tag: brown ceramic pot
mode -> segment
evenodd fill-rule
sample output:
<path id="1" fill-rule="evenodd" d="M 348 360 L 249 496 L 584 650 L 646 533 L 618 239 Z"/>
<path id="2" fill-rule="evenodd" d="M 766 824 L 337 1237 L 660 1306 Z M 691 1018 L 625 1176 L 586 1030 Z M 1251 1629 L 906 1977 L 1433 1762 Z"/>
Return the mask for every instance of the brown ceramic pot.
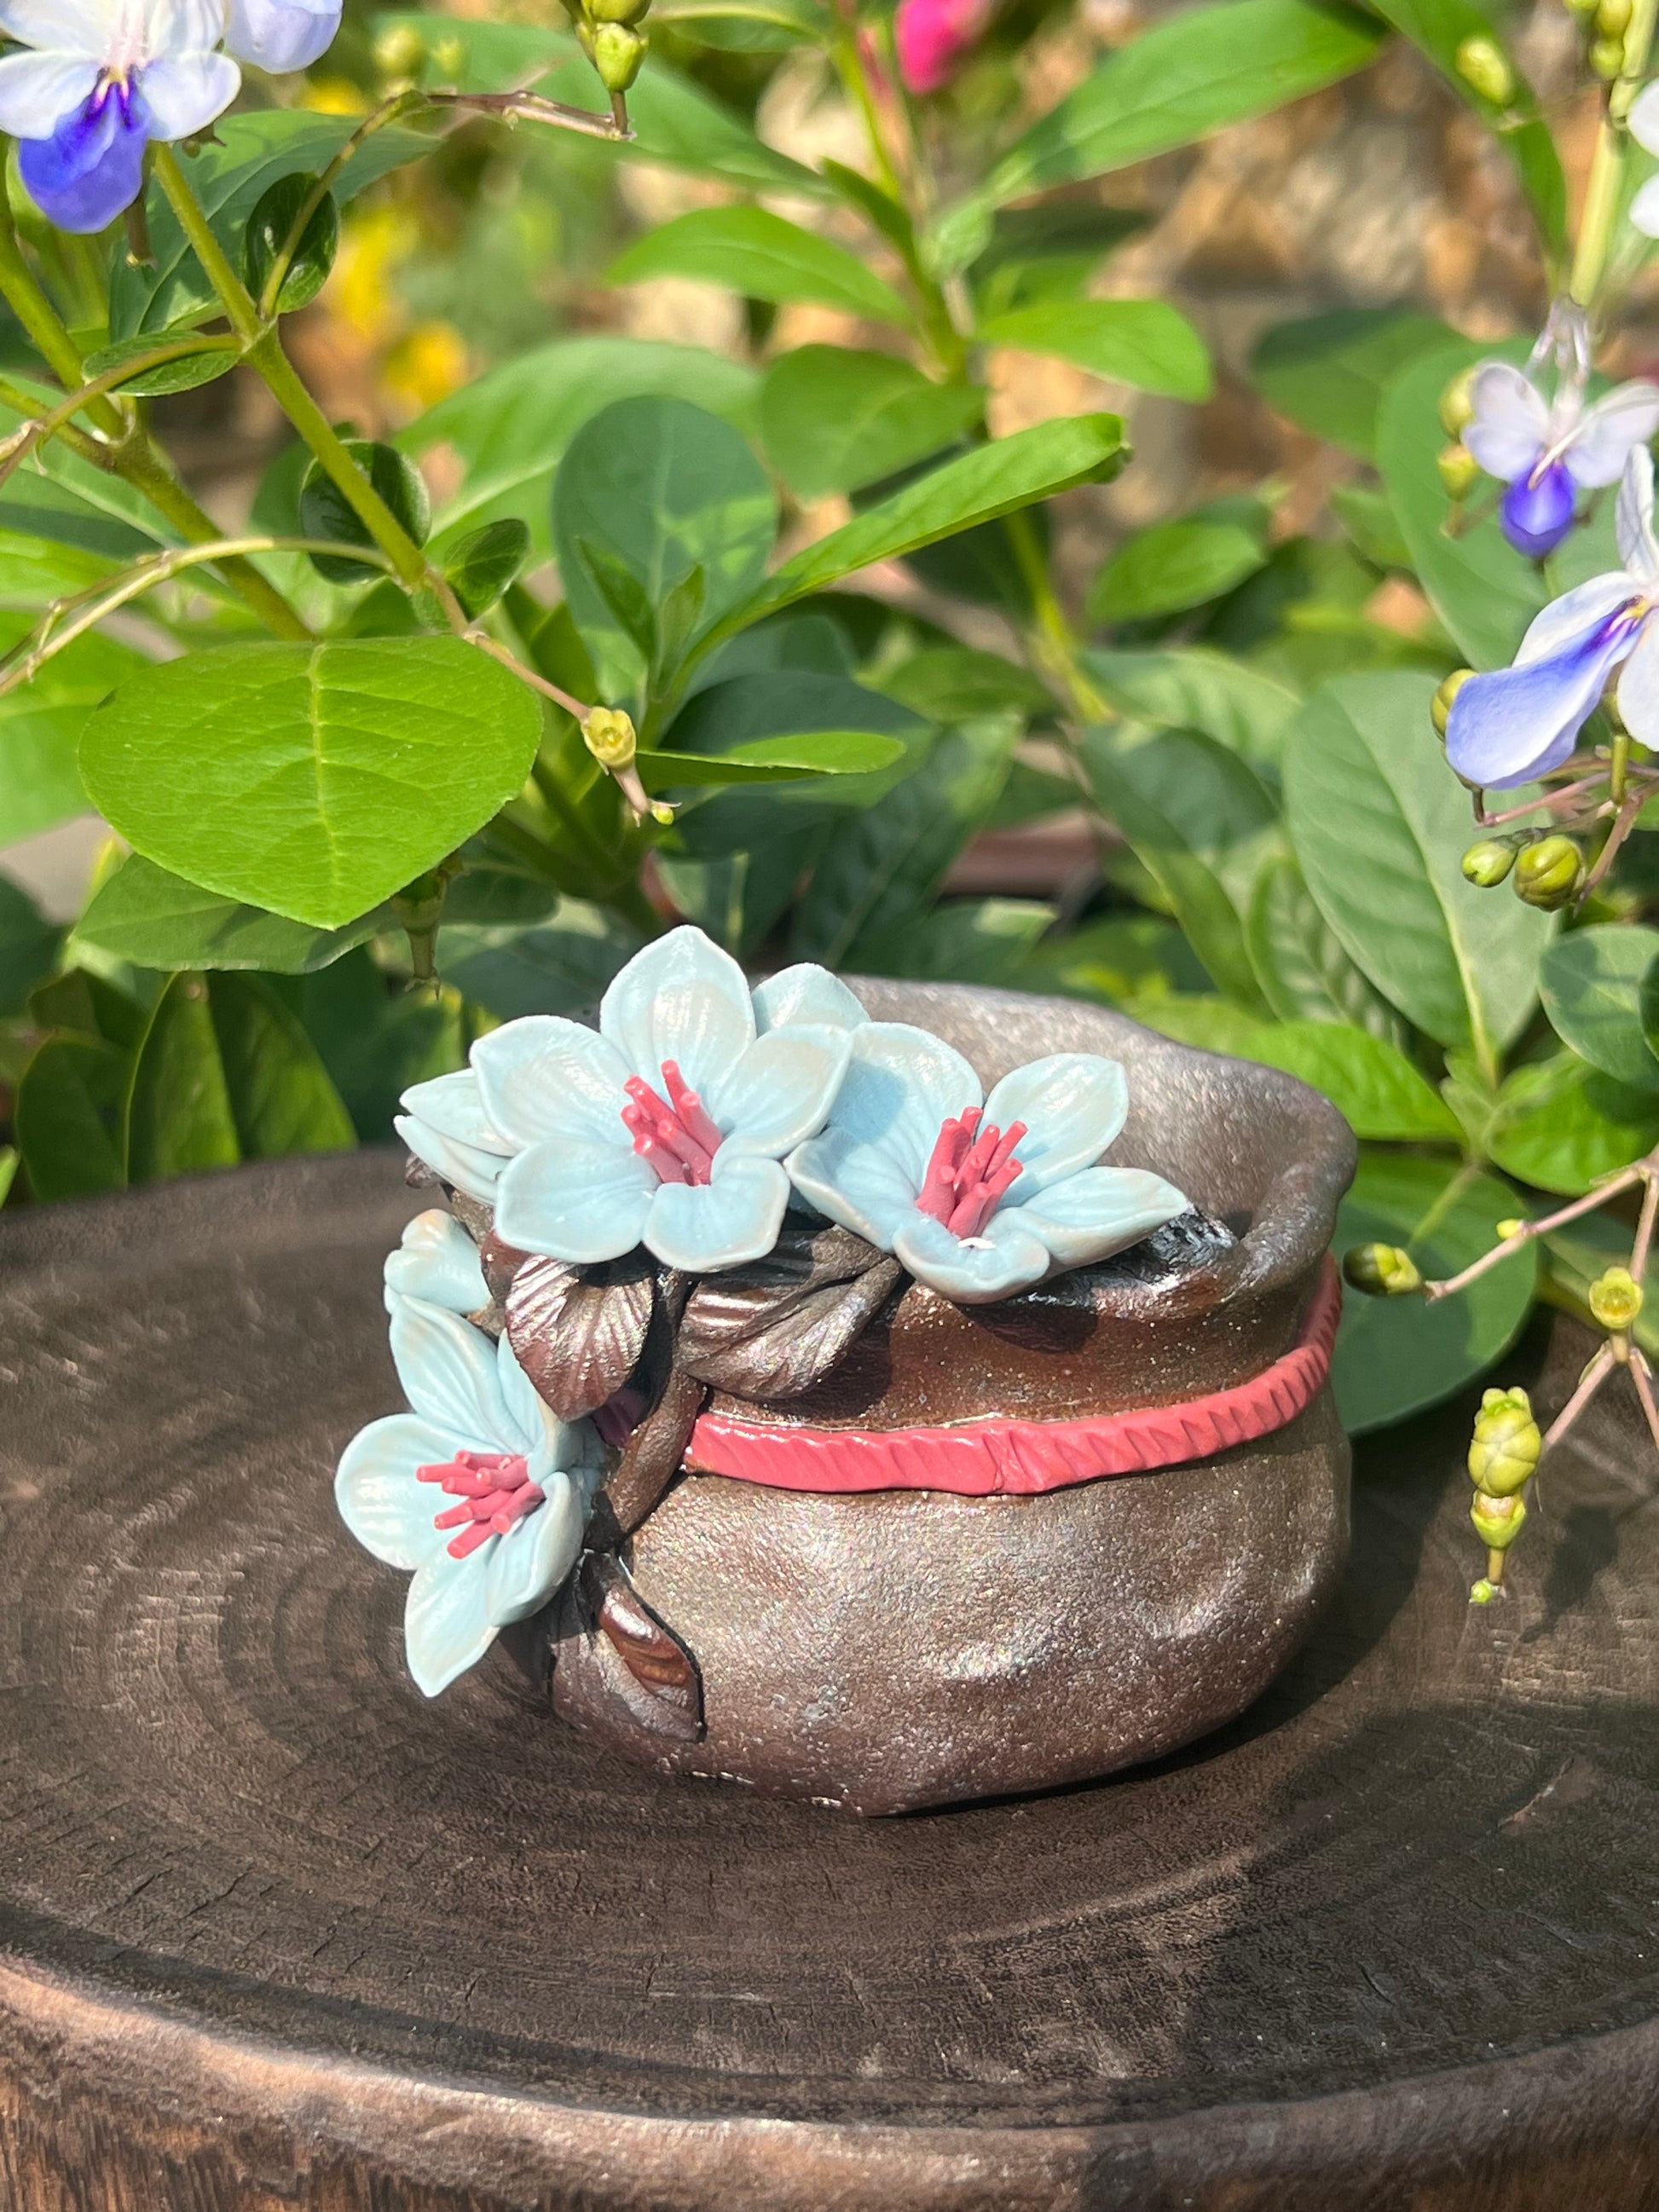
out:
<path id="1" fill-rule="evenodd" d="M 1211 1455 L 1024 1495 L 968 1496 L 919 1489 L 816 1495 L 696 1470 L 698 1455 L 623 1551 L 637 1594 L 691 1652 L 702 1677 L 704 1733 L 677 1743 L 650 1723 L 650 1701 L 575 1598 L 565 1601 L 550 1628 L 554 1709 L 577 1729 L 667 1771 L 721 1778 L 866 1814 L 1073 1783 L 1168 1752 L 1235 1716 L 1265 1687 L 1302 1639 L 1338 1574 L 1346 1549 L 1349 1452 L 1327 1386 L 1286 1423 Z M 1293 1352 L 1317 1304 L 1336 1206 L 1353 1171 L 1348 1126 L 1317 1093 L 1279 1072 L 1172 1044 L 1118 1013 L 1079 1003 L 958 986 L 859 981 L 853 987 L 876 1018 L 919 1023 L 959 1048 L 988 1087 L 1011 1068 L 1057 1050 L 1090 1050 L 1121 1060 L 1129 1073 L 1130 1117 L 1109 1158 L 1164 1174 L 1239 1241 L 1204 1264 L 1144 1280 L 1117 1263 L 1072 1273 L 1000 1304 L 961 1308 L 913 1284 L 825 1382 L 780 1406 L 715 1398 L 711 1418 L 823 1432 L 957 1429 L 1005 1417 L 1042 1423 L 1171 1407 L 1248 1386 Z"/>

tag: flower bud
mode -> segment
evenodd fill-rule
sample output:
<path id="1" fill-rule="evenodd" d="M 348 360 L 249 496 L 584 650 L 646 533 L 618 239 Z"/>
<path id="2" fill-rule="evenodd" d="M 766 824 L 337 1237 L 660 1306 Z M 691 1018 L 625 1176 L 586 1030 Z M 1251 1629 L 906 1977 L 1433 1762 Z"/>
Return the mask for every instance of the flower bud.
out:
<path id="1" fill-rule="evenodd" d="M 1471 1585 L 1468 1601 L 1473 1605 L 1486 1605 L 1504 1596 L 1505 1593 L 1501 1583 L 1495 1583 L 1483 1576 Z"/>
<path id="2" fill-rule="evenodd" d="M 1595 31 L 1601 39 L 1622 40 L 1629 27 L 1633 12 L 1633 0 L 1600 0 L 1595 10 L 1594 21 Z"/>
<path id="3" fill-rule="evenodd" d="M 1566 904 L 1577 892 L 1583 873 L 1582 856 L 1577 845 L 1568 837 L 1556 833 L 1528 846 L 1517 857 L 1514 874 L 1514 887 L 1518 896 L 1529 905 L 1553 911 Z"/>
<path id="4" fill-rule="evenodd" d="M 583 0 L 583 11 L 593 24 L 616 23 L 629 26 L 636 24 L 647 12 L 651 0 Z"/>
<path id="5" fill-rule="evenodd" d="M 1481 1412 L 1476 1417 L 1467 1462 L 1470 1475 L 1479 1490 L 1492 1498 L 1507 1498 L 1520 1490 L 1535 1470 L 1541 1450 L 1541 1437 L 1525 1389 L 1488 1389 L 1483 1395 Z"/>
<path id="6" fill-rule="evenodd" d="M 1591 45 L 1589 55 L 1589 64 L 1593 73 L 1602 80 L 1610 82 L 1620 75 L 1624 66 L 1625 49 L 1623 40 L 1597 38 Z"/>
<path id="7" fill-rule="evenodd" d="M 1432 721 L 1438 735 L 1443 738 L 1446 734 L 1452 705 L 1462 686 L 1475 672 L 1473 669 L 1464 668 L 1454 672 L 1443 679 L 1434 695 L 1431 710 Z"/>
<path id="8" fill-rule="evenodd" d="M 1355 1245 L 1343 1255 L 1343 1273 L 1351 1285 L 1369 1295 L 1393 1297 L 1410 1294 L 1422 1288 L 1422 1278 L 1413 1261 L 1403 1249 L 1381 1243 Z"/>
<path id="9" fill-rule="evenodd" d="M 1502 106 L 1512 99 L 1516 88 L 1515 75 L 1501 48 L 1489 37 L 1473 35 L 1462 40 L 1455 52 L 1455 64 L 1458 75 L 1487 101 Z"/>
<path id="10" fill-rule="evenodd" d="M 1457 441 L 1473 417 L 1474 410 L 1471 387 L 1479 363 L 1472 364 L 1451 380 L 1443 390 L 1438 405 L 1439 420 L 1449 438 Z"/>
<path id="11" fill-rule="evenodd" d="M 1471 1522 L 1490 1552 L 1505 1552 L 1519 1534 L 1528 1511 L 1522 1498 L 1514 1495 L 1492 1497 L 1477 1490 L 1470 1510 Z"/>
<path id="12" fill-rule="evenodd" d="M 1462 872 L 1468 881 L 1480 888 L 1493 888 L 1505 880 L 1514 866 L 1516 855 L 1513 847 L 1502 839 L 1487 838 L 1471 845 L 1464 854 L 1461 861 Z"/>
<path id="13" fill-rule="evenodd" d="M 1481 471 L 1474 457 L 1460 441 L 1455 441 L 1441 450 L 1436 462 L 1443 487 L 1449 497 L 1455 502 L 1465 499 L 1479 480 Z"/>
<path id="14" fill-rule="evenodd" d="M 637 76 L 647 51 L 647 40 L 620 22 L 601 21 L 593 31 L 591 52 L 593 64 L 606 89 L 614 94 L 625 92 Z"/>
<path id="15" fill-rule="evenodd" d="M 1506 1242 L 1527 1225 L 1524 1220 L 1519 1218 L 1507 1218 L 1496 1224 L 1496 1233 L 1500 1242 Z"/>
<path id="16" fill-rule="evenodd" d="M 1608 1267 L 1590 1286 L 1588 1295 L 1589 1310 L 1598 1324 L 1611 1332 L 1623 1332 L 1630 1328 L 1642 1310 L 1644 1292 L 1626 1268 L 1616 1266 Z"/>
<path id="17" fill-rule="evenodd" d="M 635 757 L 637 742 L 635 726 L 626 711 L 596 706 L 585 718 L 580 726 L 586 746 L 604 768 L 613 772 L 630 766 Z"/>

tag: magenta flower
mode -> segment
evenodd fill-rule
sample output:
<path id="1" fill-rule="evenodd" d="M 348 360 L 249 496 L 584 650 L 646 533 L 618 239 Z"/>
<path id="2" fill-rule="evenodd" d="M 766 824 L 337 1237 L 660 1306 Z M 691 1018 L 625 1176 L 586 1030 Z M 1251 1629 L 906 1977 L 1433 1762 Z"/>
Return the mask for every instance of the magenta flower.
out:
<path id="1" fill-rule="evenodd" d="M 901 73 L 908 90 L 922 96 L 940 89 L 951 78 L 960 58 L 981 37 L 991 15 L 990 0 L 900 0 L 895 21 L 895 37 Z"/>

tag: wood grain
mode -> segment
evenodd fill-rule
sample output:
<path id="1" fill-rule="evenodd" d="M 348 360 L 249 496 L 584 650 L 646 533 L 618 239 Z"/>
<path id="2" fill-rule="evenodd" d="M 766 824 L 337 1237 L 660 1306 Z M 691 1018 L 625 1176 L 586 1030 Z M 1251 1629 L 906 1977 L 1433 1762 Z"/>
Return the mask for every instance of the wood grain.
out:
<path id="1" fill-rule="evenodd" d="M 1354 1569 L 1304 1656 L 1242 1723 L 1158 1767 L 1045 1799 L 872 1824 L 648 1774 L 586 1746 L 547 1717 L 544 1692 L 498 1654 L 432 1705 L 401 1668 L 402 1579 L 362 1554 L 335 1522 L 329 1477 L 345 1437 L 397 1401 L 377 1291 L 380 1260 L 411 1210 L 394 1158 L 368 1156 L 250 1170 L 110 1202 L 24 1212 L 0 1229 L 0 2200 L 28 2212 L 434 2211 L 702 2212 L 1370 2212 L 1649 2207 L 1659 2202 L 1659 1476 L 1616 1399 L 1545 1480 L 1506 1607 L 1471 1613 L 1463 1595 L 1479 1562 L 1460 1465 L 1468 1407 L 1413 1424 L 1363 1453 Z M 1586 1350 L 1566 1329 L 1505 1365 L 1558 1402 Z"/>

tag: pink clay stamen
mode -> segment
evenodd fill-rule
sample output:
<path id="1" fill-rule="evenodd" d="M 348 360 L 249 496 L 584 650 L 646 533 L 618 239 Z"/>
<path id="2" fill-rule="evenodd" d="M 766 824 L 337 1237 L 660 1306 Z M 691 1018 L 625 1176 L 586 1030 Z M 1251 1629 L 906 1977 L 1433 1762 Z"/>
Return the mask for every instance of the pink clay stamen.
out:
<path id="1" fill-rule="evenodd" d="M 696 1091 L 685 1083 L 677 1062 L 668 1060 L 660 1064 L 666 1099 L 639 1075 L 629 1078 L 624 1086 L 631 1103 L 622 1109 L 621 1119 L 632 1135 L 634 1152 L 647 1163 L 661 1182 L 707 1186 L 711 1179 L 714 1156 L 722 1141 L 722 1135 Z"/>
<path id="2" fill-rule="evenodd" d="M 981 1121 L 981 1109 L 974 1108 L 943 1123 L 930 1158 L 916 1206 L 960 1238 L 977 1237 L 1024 1168 L 1012 1156 L 1028 1126 L 1015 1121 L 1004 1131 Z"/>
<path id="3" fill-rule="evenodd" d="M 452 1462 L 420 1467 L 416 1470 L 418 1481 L 440 1485 L 444 1493 L 461 1501 L 434 1516 L 435 1528 L 459 1530 L 446 1547 L 452 1558 L 465 1559 L 493 1534 L 507 1534 L 516 1522 L 544 1501 L 544 1492 L 528 1479 L 527 1463 L 522 1455 L 459 1450 Z"/>

